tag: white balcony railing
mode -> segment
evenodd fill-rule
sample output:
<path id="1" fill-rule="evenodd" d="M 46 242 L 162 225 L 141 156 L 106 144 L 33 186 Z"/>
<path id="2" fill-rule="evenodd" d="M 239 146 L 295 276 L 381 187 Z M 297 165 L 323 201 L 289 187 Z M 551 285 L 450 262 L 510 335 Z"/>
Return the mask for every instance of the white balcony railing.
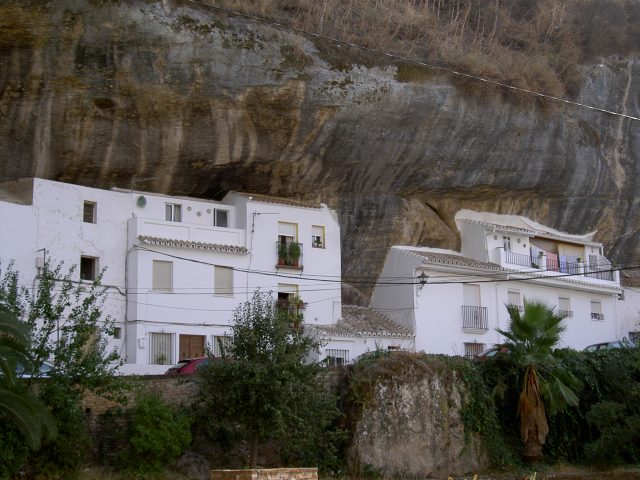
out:
<path id="1" fill-rule="evenodd" d="M 196 224 L 191 224 L 179 222 L 173 222 L 136 217 L 130 220 L 135 222 L 135 231 L 137 236 L 143 236 L 182 241 L 199 242 L 210 244 L 226 245 L 238 247 L 245 247 L 245 231 L 243 230 Z"/>
<path id="2" fill-rule="evenodd" d="M 604 285 L 610 282 L 619 283 L 619 273 L 612 268 L 611 264 L 603 260 L 596 265 L 590 265 L 582 261 L 577 257 L 571 257 L 566 260 L 559 260 L 555 258 L 549 258 L 544 254 L 534 257 L 529 255 L 514 253 L 500 247 L 494 249 L 489 259 L 503 267 L 531 272 L 533 271 L 544 272 L 546 276 L 552 277 L 556 276 L 561 277 L 577 277 L 595 284 L 600 284 Z"/>

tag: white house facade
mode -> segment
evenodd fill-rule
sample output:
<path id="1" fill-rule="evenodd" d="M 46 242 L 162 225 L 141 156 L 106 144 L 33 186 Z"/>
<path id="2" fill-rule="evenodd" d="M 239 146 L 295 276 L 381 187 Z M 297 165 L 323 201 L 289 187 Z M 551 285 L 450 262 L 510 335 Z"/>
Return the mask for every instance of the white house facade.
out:
<path id="1" fill-rule="evenodd" d="M 508 329 L 509 319 L 506 305 L 523 306 L 524 299 L 541 301 L 566 315 L 566 330 L 561 337 L 562 346 L 581 349 L 591 344 L 619 339 L 626 335 L 625 328 L 619 320 L 620 277 L 602 253 L 602 245 L 592 241 L 593 234 L 572 235 L 559 232 L 522 217 L 463 211 L 456 214 L 456 222 L 461 234 L 461 252 L 415 247 L 393 247 L 388 254 L 380 279 L 372 297 L 371 306 L 414 332 L 416 349 L 434 353 L 473 356 L 503 340 L 494 328 Z"/>
<path id="2" fill-rule="evenodd" d="M 104 270 L 103 282 L 109 299 L 104 311 L 118 321 L 116 333 L 111 342 L 125 360 L 124 373 L 161 373 L 178 360 L 204 354 L 207 346 L 215 352 L 228 339 L 232 314 L 237 305 L 249 298 L 254 290 L 272 291 L 282 303 L 305 301 L 304 322 L 310 325 L 329 325 L 337 323 L 342 314 L 340 294 L 340 233 L 336 215 L 325 205 L 230 191 L 220 202 L 118 189 L 103 190 L 39 179 L 26 179 L 0 185 L 0 257 L 3 267 L 13 260 L 23 283 L 30 284 L 36 277 L 45 255 L 54 261 L 77 266 L 76 280 L 90 280 Z"/>

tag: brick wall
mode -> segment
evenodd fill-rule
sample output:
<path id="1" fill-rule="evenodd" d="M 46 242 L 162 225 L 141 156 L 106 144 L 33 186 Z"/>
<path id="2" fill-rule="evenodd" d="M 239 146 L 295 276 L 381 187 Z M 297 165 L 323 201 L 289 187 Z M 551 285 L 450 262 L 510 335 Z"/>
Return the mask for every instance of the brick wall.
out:
<path id="1" fill-rule="evenodd" d="M 149 376 L 140 376 L 122 377 L 127 381 L 131 382 L 133 387 L 128 396 L 131 401 L 137 391 L 142 391 L 155 393 L 168 402 L 175 405 L 188 405 L 194 400 L 197 394 L 197 386 L 192 376 L 183 376 L 151 375 Z M 98 416 L 112 408 L 121 406 L 116 402 L 87 391 L 83 400 L 82 405 L 86 414 Z"/>
<path id="2" fill-rule="evenodd" d="M 110 415 L 109 410 L 124 406 L 117 402 L 87 391 L 81 405 L 85 412 L 88 429 L 93 440 L 93 456 L 95 461 L 108 463 L 109 459 L 113 458 L 123 449 L 123 443 L 119 436 L 127 427 L 124 417 L 117 415 Z M 155 375 L 153 376 L 139 376 L 123 377 L 124 380 L 130 382 L 132 387 L 128 394 L 128 407 L 132 406 L 137 392 L 146 392 L 155 393 L 170 404 L 187 406 L 192 403 L 197 394 L 197 386 L 192 376 L 178 376 Z"/>

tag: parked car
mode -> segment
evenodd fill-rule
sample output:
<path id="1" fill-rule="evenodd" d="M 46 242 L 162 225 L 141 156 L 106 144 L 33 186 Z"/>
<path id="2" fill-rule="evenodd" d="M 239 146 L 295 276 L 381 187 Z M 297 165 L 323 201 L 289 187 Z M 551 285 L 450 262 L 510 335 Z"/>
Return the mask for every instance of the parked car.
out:
<path id="1" fill-rule="evenodd" d="M 185 359 L 180 361 L 175 365 L 169 368 L 165 374 L 169 375 L 184 374 L 195 374 L 197 369 L 201 366 L 209 362 L 209 357 L 197 357 L 190 359 Z"/>
<path id="2" fill-rule="evenodd" d="M 603 350 L 617 349 L 624 348 L 631 348 L 635 346 L 634 342 L 627 340 L 626 338 L 621 341 L 616 341 L 606 342 L 590 345 L 583 349 L 584 352 L 593 352 Z"/>
<path id="3" fill-rule="evenodd" d="M 50 376 L 50 372 L 54 369 L 54 366 L 44 361 L 39 367 L 27 370 L 22 364 L 18 363 L 16 365 L 16 377 L 23 378 L 46 378 Z"/>
<path id="4" fill-rule="evenodd" d="M 475 358 L 479 360 L 485 360 L 490 357 L 495 357 L 496 355 L 508 353 L 508 348 L 504 346 L 495 346 L 485 350 L 477 355 Z"/>

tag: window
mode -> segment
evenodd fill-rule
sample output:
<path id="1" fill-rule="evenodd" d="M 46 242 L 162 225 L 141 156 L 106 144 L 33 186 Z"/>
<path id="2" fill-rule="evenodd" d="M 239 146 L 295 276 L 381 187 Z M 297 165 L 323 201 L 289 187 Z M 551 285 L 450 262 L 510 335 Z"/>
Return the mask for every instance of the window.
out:
<path id="1" fill-rule="evenodd" d="M 172 292 L 172 262 L 155 260 L 153 261 L 152 284 L 152 290 L 167 292 Z"/>
<path id="2" fill-rule="evenodd" d="M 228 226 L 228 210 L 214 209 L 214 226 L 227 228 Z"/>
<path id="3" fill-rule="evenodd" d="M 175 222 L 181 222 L 181 204 L 171 204 L 167 203 L 165 211 L 165 220 Z"/>
<path id="4" fill-rule="evenodd" d="M 172 348 L 172 339 L 173 335 L 169 333 L 150 333 L 150 364 L 167 365 L 173 365 Z"/>
<path id="5" fill-rule="evenodd" d="M 349 363 L 349 350 L 343 349 L 326 349 L 326 360 L 328 366 L 336 366 L 345 365 Z"/>
<path id="6" fill-rule="evenodd" d="M 317 248 L 325 248 L 325 230 L 324 226 L 318 226 L 312 225 L 312 247 Z"/>
<path id="7" fill-rule="evenodd" d="M 228 352 L 229 348 L 233 345 L 233 337 L 229 336 L 217 336 L 213 335 L 212 338 L 212 345 L 211 352 L 214 357 L 221 357 Z"/>
<path id="8" fill-rule="evenodd" d="M 512 305 L 518 307 L 519 310 L 522 311 L 524 310 L 522 304 L 521 306 L 521 301 L 520 292 L 517 290 L 508 290 L 508 305 Z"/>
<path id="9" fill-rule="evenodd" d="M 96 218 L 97 204 L 94 202 L 85 201 L 83 208 L 83 223 L 96 223 Z"/>
<path id="10" fill-rule="evenodd" d="M 98 258 L 92 257 L 82 256 L 80 260 L 80 279 L 83 280 L 92 281 L 96 279 L 98 270 Z"/>
<path id="11" fill-rule="evenodd" d="M 284 304 L 288 305 L 289 301 L 294 298 L 298 296 L 298 286 L 291 284 L 278 284 L 278 304 Z"/>
<path id="12" fill-rule="evenodd" d="M 115 327 L 113 331 L 113 338 L 116 339 L 121 339 L 122 330 L 121 327 Z"/>
<path id="13" fill-rule="evenodd" d="M 230 267 L 217 266 L 217 264 L 214 268 L 214 295 L 227 296 L 233 296 L 233 269 Z"/>
<path id="14" fill-rule="evenodd" d="M 464 343 L 464 356 L 471 359 L 477 356 L 485 350 L 485 344 L 481 343 L 477 343 L 473 342 L 474 343 Z"/>
<path id="15" fill-rule="evenodd" d="M 481 307 L 480 298 L 480 286 L 471 284 L 463 284 L 463 301 L 465 306 Z"/>
<path id="16" fill-rule="evenodd" d="M 604 320 L 604 314 L 602 314 L 602 310 L 601 303 L 600 301 L 591 301 L 591 319 L 596 320 Z"/>
<path id="17" fill-rule="evenodd" d="M 503 246 L 505 251 L 511 251 L 511 241 L 510 237 L 503 236 Z"/>
<path id="18" fill-rule="evenodd" d="M 296 241 L 297 237 L 297 224 L 288 222 L 278 222 L 278 238 L 279 242 L 286 243 L 292 243 Z"/>
<path id="19" fill-rule="evenodd" d="M 563 315 L 567 317 L 573 317 L 573 313 L 571 310 L 570 298 L 568 297 L 559 297 L 558 302 L 558 313 L 559 315 Z"/>

